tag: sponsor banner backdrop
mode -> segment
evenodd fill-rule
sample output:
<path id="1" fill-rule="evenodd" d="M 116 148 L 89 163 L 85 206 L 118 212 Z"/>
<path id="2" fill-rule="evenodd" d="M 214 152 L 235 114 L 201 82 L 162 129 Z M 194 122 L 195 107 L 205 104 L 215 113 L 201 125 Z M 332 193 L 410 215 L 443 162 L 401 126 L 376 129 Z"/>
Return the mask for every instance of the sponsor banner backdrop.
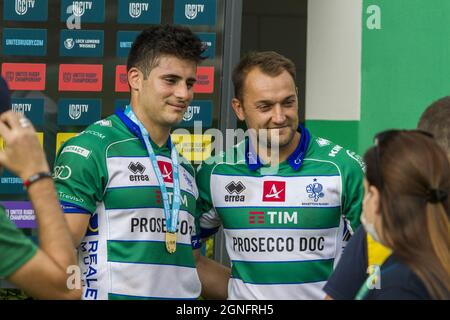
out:
<path id="1" fill-rule="evenodd" d="M 39 99 L 17 98 L 11 98 L 11 107 L 12 111 L 23 114 L 35 125 L 43 125 L 44 121 L 44 99 Z"/>
<path id="2" fill-rule="evenodd" d="M 58 153 L 58 151 L 62 145 L 63 144 L 69 139 L 78 135 L 78 133 L 69 132 L 71 133 L 65 132 L 59 132 L 58 134 L 57 132 L 56 145 L 56 153 Z"/>
<path id="3" fill-rule="evenodd" d="M 48 0 L 3 0 L 3 14 L 4 20 L 11 21 L 47 21 L 48 17 Z"/>
<path id="4" fill-rule="evenodd" d="M 115 102 L 115 109 L 119 108 L 124 109 L 130 102 L 130 100 L 128 99 L 116 99 Z"/>
<path id="5" fill-rule="evenodd" d="M 10 90 L 45 90 L 46 82 L 46 64 L 20 63 L 2 63 L 2 76 L 7 82 Z"/>
<path id="6" fill-rule="evenodd" d="M 75 22 L 79 21 L 81 24 L 86 23 L 103 23 L 105 20 L 105 0 L 76 1 L 70 0 L 61 0 L 61 22 Z"/>
<path id="7" fill-rule="evenodd" d="M 214 89 L 214 67 L 198 67 L 197 69 L 197 73 L 196 75 L 197 81 L 194 85 L 194 92 L 197 93 L 213 93 Z"/>
<path id="8" fill-rule="evenodd" d="M 102 57 L 104 50 L 104 31 L 100 30 L 61 30 L 60 37 L 59 52 L 61 56 L 88 57 Z"/>
<path id="9" fill-rule="evenodd" d="M 43 56 L 47 54 L 47 29 L 36 29 L 14 28 L 5 28 L 3 31 L 3 54 L 6 55 L 34 56 Z"/>
<path id="10" fill-rule="evenodd" d="M 212 100 L 193 100 L 189 106 L 186 112 L 183 117 L 183 121 L 177 126 L 185 128 L 190 127 L 194 127 L 195 121 L 200 121 L 203 128 L 207 128 L 211 127 L 212 123 L 212 114 L 213 104 Z"/>
<path id="11" fill-rule="evenodd" d="M 115 91 L 118 92 L 129 92 L 130 90 L 128 83 L 126 66 L 124 65 L 120 65 L 116 66 L 115 86 Z"/>
<path id="12" fill-rule="evenodd" d="M 12 173 L 5 169 L 3 173 L 0 178 L 0 194 L 24 194 L 25 192 L 22 179 L 21 179 Z M 37 132 L 37 137 L 42 147 L 43 145 L 43 141 L 44 137 L 43 132 Z M 5 147 L 5 141 L 0 136 L 0 150 L 3 150 Z"/>
<path id="13" fill-rule="evenodd" d="M 29 228 L 34 229 L 37 227 L 35 214 L 30 201 L 2 201 L 2 204 L 5 208 L 7 217 L 19 228 Z"/>
<path id="14" fill-rule="evenodd" d="M 216 34 L 214 33 L 196 33 L 199 38 L 200 38 L 202 42 L 206 47 L 207 48 L 203 55 L 203 57 L 204 57 L 208 59 L 213 59 L 215 58 L 216 44 Z"/>
<path id="15" fill-rule="evenodd" d="M 91 91 L 98 92 L 102 90 L 102 83 L 103 65 L 95 64 L 61 64 L 59 68 L 59 91 Z"/>
<path id="16" fill-rule="evenodd" d="M 118 31 L 117 34 L 116 51 L 116 55 L 119 57 L 127 57 L 133 43 L 137 36 L 140 32 L 138 31 Z"/>
<path id="17" fill-rule="evenodd" d="M 101 99 L 60 99 L 58 103 L 58 119 L 57 121 L 58 125 L 77 125 L 82 126 L 89 125 L 100 119 L 101 115 Z"/>
<path id="18" fill-rule="evenodd" d="M 216 21 L 216 0 L 175 0 L 174 9 L 174 24 L 193 25 L 215 25 Z"/>
<path id="19" fill-rule="evenodd" d="M 134 0 L 119 0 L 118 13 L 118 23 L 141 24 L 159 24 L 161 21 L 161 0 L 148 0 L 144 1 Z"/>
<path id="20" fill-rule="evenodd" d="M 0 180 L 0 194 L 24 194 L 26 193 L 23 187 L 23 180 L 18 177 L 12 173 L 5 169 L 3 174 L 1 175 Z"/>

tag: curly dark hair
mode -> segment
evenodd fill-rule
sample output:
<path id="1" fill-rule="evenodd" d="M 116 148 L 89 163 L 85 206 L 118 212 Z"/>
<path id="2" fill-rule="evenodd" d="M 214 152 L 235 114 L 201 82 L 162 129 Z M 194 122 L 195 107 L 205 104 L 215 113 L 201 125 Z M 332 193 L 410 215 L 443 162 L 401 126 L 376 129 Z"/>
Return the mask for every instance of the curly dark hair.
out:
<path id="1" fill-rule="evenodd" d="M 158 25 L 147 28 L 140 33 L 134 42 L 128 56 L 127 65 L 127 71 L 134 67 L 139 68 L 144 74 L 145 79 L 154 66 L 158 63 L 158 59 L 164 55 L 174 56 L 180 59 L 193 61 L 198 64 L 205 59 L 202 55 L 206 49 L 200 40 L 189 28 L 175 25 Z"/>

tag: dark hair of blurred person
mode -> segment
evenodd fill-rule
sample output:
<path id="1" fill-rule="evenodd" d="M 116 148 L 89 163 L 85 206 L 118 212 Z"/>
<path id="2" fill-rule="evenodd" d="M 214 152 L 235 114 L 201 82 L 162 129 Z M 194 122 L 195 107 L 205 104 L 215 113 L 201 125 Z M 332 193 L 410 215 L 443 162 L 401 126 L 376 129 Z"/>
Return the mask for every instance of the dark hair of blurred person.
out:
<path id="1" fill-rule="evenodd" d="M 367 166 L 365 185 L 366 195 L 363 204 L 362 222 L 367 232 L 375 239 L 392 250 L 394 259 L 407 269 L 419 278 L 432 298 L 437 299 L 450 299 L 450 294 L 449 207 L 450 177 L 450 165 L 446 155 L 433 139 L 418 131 L 392 130 L 378 134 L 376 145 L 367 151 L 364 158 Z M 382 267 L 382 289 L 389 285 L 385 280 Z M 374 289 L 369 294 L 377 294 Z"/>

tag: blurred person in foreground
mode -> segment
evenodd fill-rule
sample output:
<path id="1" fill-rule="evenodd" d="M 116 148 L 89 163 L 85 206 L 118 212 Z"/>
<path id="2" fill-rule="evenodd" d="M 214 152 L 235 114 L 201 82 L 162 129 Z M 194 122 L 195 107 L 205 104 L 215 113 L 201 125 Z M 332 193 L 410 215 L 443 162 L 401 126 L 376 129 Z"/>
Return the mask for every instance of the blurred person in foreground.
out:
<path id="1" fill-rule="evenodd" d="M 363 228 L 359 228 L 350 241 L 338 265 L 328 281 L 324 289 L 327 294 L 327 299 L 353 299 L 357 293 L 367 276 L 366 272 L 370 274 L 375 273 L 391 253 L 391 250 L 373 239 Z M 419 120 L 418 125 L 418 129 L 429 132 L 433 135 L 436 142 L 445 152 L 450 161 L 450 97 L 444 97 L 436 101 L 426 108 Z M 375 278 L 371 279 L 376 282 Z"/>
<path id="2" fill-rule="evenodd" d="M 4 208 L 0 206 L 0 278 L 4 278 L 34 297 L 41 299 L 80 299 L 82 290 L 76 289 L 78 281 L 70 282 L 71 274 L 69 267 L 76 265 L 76 258 L 68 228 L 66 224 L 58 201 L 48 165 L 32 124 L 28 119 L 10 111 L 10 97 L 5 81 L 0 77 L 0 135 L 6 146 L 0 150 L 0 168 L 5 167 L 22 179 L 36 215 L 39 234 L 39 248 L 9 221 Z"/>

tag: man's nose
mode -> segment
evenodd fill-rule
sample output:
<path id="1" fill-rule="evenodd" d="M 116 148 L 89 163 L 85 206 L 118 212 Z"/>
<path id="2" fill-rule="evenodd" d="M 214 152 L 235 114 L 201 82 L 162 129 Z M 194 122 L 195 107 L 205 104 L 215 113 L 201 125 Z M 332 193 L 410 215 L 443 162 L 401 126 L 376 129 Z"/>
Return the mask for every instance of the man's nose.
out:
<path id="1" fill-rule="evenodd" d="M 272 110 L 273 111 L 272 116 L 272 122 L 275 124 L 284 124 L 286 120 L 286 116 L 284 111 L 280 104 L 276 104 Z"/>
<path id="2" fill-rule="evenodd" d="M 175 95 L 178 99 L 183 100 L 188 100 L 191 94 L 191 89 L 188 88 L 187 84 L 183 83 L 179 83 L 181 84 L 178 84 L 175 91 Z"/>

